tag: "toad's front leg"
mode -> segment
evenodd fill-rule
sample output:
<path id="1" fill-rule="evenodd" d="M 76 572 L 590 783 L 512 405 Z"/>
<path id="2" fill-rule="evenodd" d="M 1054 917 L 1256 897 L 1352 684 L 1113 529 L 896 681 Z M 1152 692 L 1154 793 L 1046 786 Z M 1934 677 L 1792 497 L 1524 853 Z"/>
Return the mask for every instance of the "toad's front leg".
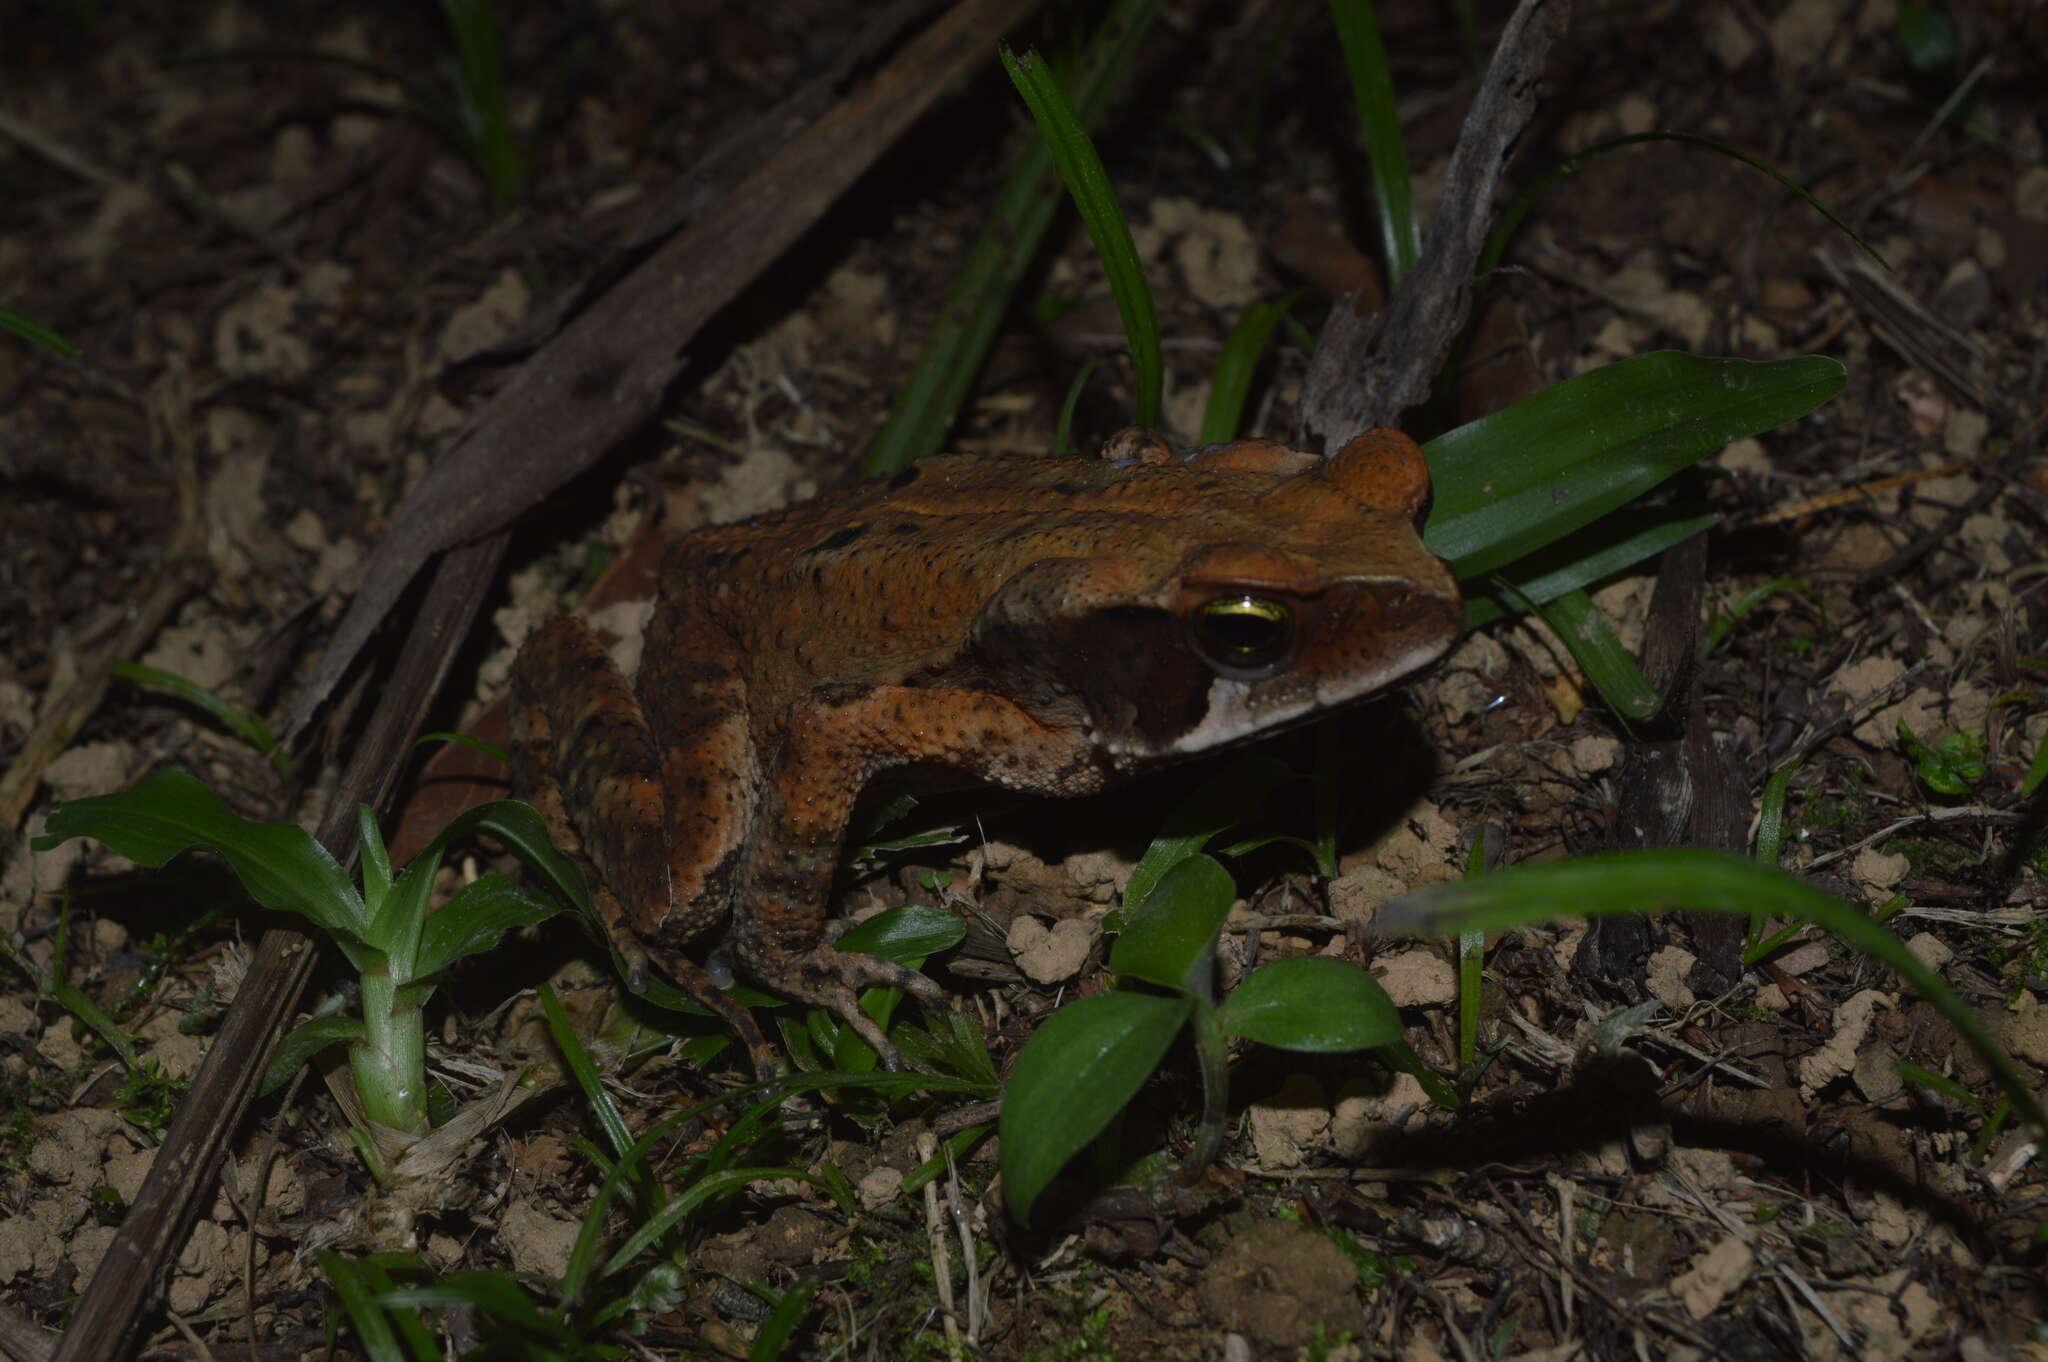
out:
<path id="1" fill-rule="evenodd" d="M 832 880 L 855 799 L 871 775 L 894 766 L 929 765 L 962 771 L 993 784 L 1052 791 L 1068 775 L 1076 794 L 1096 785 L 1072 736 L 1051 733 L 1014 704 L 987 692 L 896 686 L 821 687 L 790 715 L 782 748 L 772 760 L 734 891 L 734 943 L 741 966 L 776 992 L 829 1009 L 855 1030 L 891 1070 L 901 1068 L 900 1054 L 858 1004 L 858 990 L 876 985 L 902 988 L 930 1007 L 946 1000 L 943 989 L 922 973 L 872 955 L 843 952 L 822 941 Z"/>

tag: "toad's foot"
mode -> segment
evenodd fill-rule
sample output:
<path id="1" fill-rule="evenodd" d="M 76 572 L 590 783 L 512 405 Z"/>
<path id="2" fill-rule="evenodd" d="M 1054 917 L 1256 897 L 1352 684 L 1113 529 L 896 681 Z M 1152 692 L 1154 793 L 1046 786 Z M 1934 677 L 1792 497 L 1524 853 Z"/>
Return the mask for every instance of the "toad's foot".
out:
<path id="1" fill-rule="evenodd" d="M 796 1000 L 828 1009 L 876 1052 L 884 1069 L 900 1073 L 906 1067 L 897 1048 L 888 1040 L 881 1027 L 860 1006 L 858 991 L 872 987 L 895 987 L 913 996 L 928 1010 L 950 1006 L 949 996 L 938 983 L 916 970 L 878 956 L 845 951 L 822 945 L 808 949 L 786 952 L 753 952 L 747 968 L 774 990 Z"/>

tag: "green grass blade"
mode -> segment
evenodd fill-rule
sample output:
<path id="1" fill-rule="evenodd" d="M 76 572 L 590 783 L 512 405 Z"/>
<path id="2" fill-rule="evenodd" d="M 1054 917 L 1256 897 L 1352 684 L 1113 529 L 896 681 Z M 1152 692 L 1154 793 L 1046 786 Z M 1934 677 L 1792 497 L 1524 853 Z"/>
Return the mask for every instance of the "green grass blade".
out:
<path id="1" fill-rule="evenodd" d="M 556 901 L 538 894 L 500 875 L 486 875 L 467 885 L 438 910 L 428 916 L 422 928 L 410 978 L 429 981 L 458 959 L 493 950 L 506 932 L 545 921 L 563 910 Z"/>
<path id="2" fill-rule="evenodd" d="M 810 1311 L 810 1301 L 821 1283 L 814 1280 L 801 1280 L 781 1295 L 767 1320 L 762 1323 L 749 1353 L 749 1362 L 775 1362 L 783 1356 L 797 1328 Z"/>
<path id="3" fill-rule="evenodd" d="M 1609 617 L 1582 591 L 1572 592 L 1542 608 L 1543 617 L 1562 641 L 1583 673 L 1612 711 L 1625 720 L 1645 720 L 1657 713 L 1662 701 L 1620 639 Z"/>
<path id="4" fill-rule="evenodd" d="M 715 1199 L 731 1195 L 754 1183 L 794 1179 L 822 1186 L 826 1180 L 819 1174 L 791 1166 L 763 1166 L 738 1168 L 696 1179 L 688 1188 L 677 1193 L 671 1202 L 634 1229 L 606 1263 L 600 1275 L 607 1277 L 625 1269 L 643 1251 L 667 1234 L 686 1215 Z"/>
<path id="5" fill-rule="evenodd" d="M 1753 858 L 1761 865 L 1775 869 L 1780 865 L 1785 828 L 1784 817 L 1790 782 L 1802 764 L 1801 759 L 1795 758 L 1778 767 L 1767 780 L 1762 794 Z"/>
<path id="6" fill-rule="evenodd" d="M 1854 242 L 1879 265 L 1891 269 L 1880 254 L 1842 219 L 1809 191 L 1769 163 L 1718 140 L 1697 134 L 1662 129 L 1616 137 L 1593 145 L 1560 163 L 1524 190 L 1501 216 L 1483 251 L 1474 277 L 1483 279 L 1498 267 L 1507 244 L 1536 203 L 1555 185 L 1599 157 L 1627 147 L 1645 143 L 1670 142 L 1699 147 L 1734 159 L 1764 174 L 1798 197 Z"/>
<path id="7" fill-rule="evenodd" d="M 1638 496 L 1693 462 L 1732 441 L 1793 420 L 1834 396 L 1847 380 L 1842 364 L 1820 355 L 1761 363 L 1665 351 L 1622 361 L 1552 386 L 1508 408 L 1440 436 L 1427 445 L 1436 497 L 1425 536 L 1431 550 L 1452 561 L 1461 579 L 1484 575 L 1552 543 Z"/>
<path id="8" fill-rule="evenodd" d="M 2033 796 L 2048 780 L 2048 737 L 2044 737 L 2043 741 L 2038 745 L 2026 776 L 2021 785 L 2019 793 L 2024 798 Z"/>
<path id="9" fill-rule="evenodd" d="M 389 1309 L 442 1309 L 469 1306 L 507 1325 L 562 1345 L 580 1342 L 579 1332 L 541 1309 L 534 1300 L 508 1272 L 453 1272 L 431 1285 L 395 1288 L 375 1295 L 375 1303 Z M 510 1353 L 514 1356 L 545 1357 L 546 1353 Z"/>
<path id="10" fill-rule="evenodd" d="M 1600 582 L 1716 525 L 1721 518 L 1717 512 L 1687 515 L 1672 506 L 1633 510 L 1627 517 L 1608 516 L 1512 564 L 1488 581 L 1506 586 L 1472 583 L 1466 591 L 1467 626 L 1474 629 Z"/>
<path id="11" fill-rule="evenodd" d="M 289 777 L 291 769 L 289 758 L 279 749 L 269 726 L 259 715 L 224 699 L 185 678 L 164 670 L 131 661 L 115 663 L 112 675 L 131 684 L 166 693 L 207 713 L 268 758 L 280 776 Z"/>
<path id="12" fill-rule="evenodd" d="M 1088 358 L 1081 366 L 1070 385 L 1062 404 L 1055 432 L 1053 451 L 1056 455 L 1065 456 L 1073 453 L 1072 428 L 1079 401 L 1101 360 L 1100 354 Z"/>
<path id="13" fill-rule="evenodd" d="M 1702 661 L 1731 634 L 1736 626 L 1763 602 L 1778 594 L 1792 592 L 1817 600 L 1817 594 L 1811 586 L 1796 578 L 1780 577 L 1751 589 L 1725 611 L 1716 614 L 1700 643 L 1698 655 Z"/>
<path id="14" fill-rule="evenodd" d="M 1404 895 L 1382 910 L 1377 924 L 1388 933 L 1510 929 L 1566 915 L 1594 916 L 1684 910 L 1749 915 L 1759 913 L 1797 919 L 1829 931 L 1861 953 L 1888 966 L 1948 1019 L 1986 1066 L 2038 1136 L 2048 1135 L 2048 1115 L 2014 1062 L 1946 982 L 1912 954 L 1894 934 L 1868 916 L 1791 875 L 1727 853 L 1692 849 L 1664 849 L 1607 854 L 1515 868 L 1465 880 L 1435 885 Z"/>
<path id="15" fill-rule="evenodd" d="M 946 299 L 945 305 L 888 417 L 861 462 L 867 476 L 886 476 L 939 449 L 966 399 L 1016 291 L 1045 237 L 1059 204 L 1051 152 L 1042 137 L 1026 138 Z M 1079 117 L 1092 126 L 1118 89 L 1156 13 L 1156 0 L 1116 0 L 1080 57 L 1068 94 Z"/>
<path id="16" fill-rule="evenodd" d="M 465 147 L 485 182 L 494 206 L 502 210 L 518 200 L 525 179 L 520 147 L 510 127 L 496 0 L 442 0 L 442 9 L 456 44 L 458 61 L 453 81 Z"/>
<path id="17" fill-rule="evenodd" d="M 1226 340 L 1212 379 L 1199 436 L 1201 444 L 1225 443 L 1237 437 L 1249 389 L 1274 333 L 1300 294 L 1294 291 L 1277 300 L 1256 302 L 1244 312 Z"/>
<path id="18" fill-rule="evenodd" d="M 34 319 L 12 309 L 0 306 L 0 331 L 8 332 L 68 357 L 78 357 L 82 352 L 78 346 L 53 329 Z"/>
<path id="19" fill-rule="evenodd" d="M 1345 56 L 1366 145 L 1390 292 L 1419 260 L 1421 235 L 1414 205 L 1411 179 L 1385 49 L 1371 0 L 1330 0 L 1330 8 Z"/>
<path id="20" fill-rule="evenodd" d="M 375 1257 L 352 1262 L 325 1250 L 316 1255 L 367 1356 L 374 1362 L 426 1362 L 439 1354 L 417 1316 L 408 1311 L 387 1311 L 378 1303 L 377 1296 L 395 1287 Z"/>
<path id="21" fill-rule="evenodd" d="M 64 967 L 61 950 L 47 971 L 16 946 L 9 935 L 0 933 L 0 957 L 9 961 L 29 979 L 39 991 L 46 993 L 63 1008 L 99 1035 L 121 1060 L 129 1073 L 140 1072 L 141 1061 L 133 1041 L 114 1018 L 90 996 L 62 978 Z M 69 925 L 68 907 L 60 925 L 60 938 Z"/>
<path id="22" fill-rule="evenodd" d="M 1153 300 L 1121 206 L 1085 127 L 1044 59 L 1029 49 L 1019 58 L 1006 45 L 998 48 L 1004 65 L 1049 146 L 1056 169 L 1071 196 L 1103 266 L 1125 330 L 1133 366 L 1135 392 L 1134 419 L 1139 426 L 1158 427 L 1163 405 L 1163 361 Z"/>
<path id="23" fill-rule="evenodd" d="M 1477 1060 L 1477 1037 L 1482 1005 L 1485 935 L 1483 931 L 1467 930 L 1457 934 L 1458 1020 L 1458 1064 L 1460 1074 L 1469 1074 Z M 1486 873 L 1488 850 L 1487 826 L 1482 823 L 1477 830 L 1464 867 L 1466 878 Z"/>

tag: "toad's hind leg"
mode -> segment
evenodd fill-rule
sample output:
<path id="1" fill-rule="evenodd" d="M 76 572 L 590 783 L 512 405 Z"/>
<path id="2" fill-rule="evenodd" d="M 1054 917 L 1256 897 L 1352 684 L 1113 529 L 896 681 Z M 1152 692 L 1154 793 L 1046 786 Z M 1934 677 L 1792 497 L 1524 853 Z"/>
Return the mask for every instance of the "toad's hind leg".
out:
<path id="1" fill-rule="evenodd" d="M 723 870 L 745 828 L 714 828 L 715 836 L 679 846 L 678 833 L 704 833 L 704 818 L 672 818 L 664 769 L 678 745 L 657 743 L 640 701 L 587 621 L 567 613 L 547 622 L 528 640 L 511 669 L 513 766 L 518 787 L 543 815 L 552 837 L 567 852 L 581 855 L 597 869 L 591 899 L 608 937 L 627 965 L 629 989 L 645 991 L 648 952 L 690 997 L 722 1019 L 741 1040 L 761 1078 L 780 1073 L 780 1060 L 750 1012 L 722 991 L 709 973 L 681 950 L 683 943 L 714 921 L 722 910 Z M 717 848 L 707 867 L 706 847 Z"/>

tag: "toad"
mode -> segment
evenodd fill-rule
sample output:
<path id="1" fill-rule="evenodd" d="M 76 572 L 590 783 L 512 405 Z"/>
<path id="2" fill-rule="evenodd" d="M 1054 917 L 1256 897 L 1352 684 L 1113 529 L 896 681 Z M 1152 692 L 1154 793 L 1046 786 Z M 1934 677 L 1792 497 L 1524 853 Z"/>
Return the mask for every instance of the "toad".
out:
<path id="1" fill-rule="evenodd" d="M 1419 537 L 1431 483 L 1421 450 L 1399 431 L 1361 434 L 1330 461 L 1256 438 L 1177 453 L 1148 432 L 1125 432 L 1097 460 L 977 455 L 932 456 L 888 480 L 846 489 L 742 522 L 684 533 L 666 549 L 637 679 L 623 676 L 586 620 L 571 612 L 542 625 L 521 650 L 512 672 L 514 777 L 561 843 L 595 865 L 594 903 L 637 981 L 651 961 L 736 1030 L 764 1076 L 777 1060 L 757 1023 L 686 950 L 725 929 L 740 969 L 780 995 L 830 1009 L 896 1068 L 898 1053 L 856 1001 L 863 987 L 893 985 L 932 1005 L 946 995 L 927 975 L 824 942 L 827 900 L 854 800 L 872 777 L 990 785 L 1038 795 L 1076 796 L 1297 725 L 1380 692 L 1443 655 L 1462 630 L 1463 608 L 1450 570 Z"/>

